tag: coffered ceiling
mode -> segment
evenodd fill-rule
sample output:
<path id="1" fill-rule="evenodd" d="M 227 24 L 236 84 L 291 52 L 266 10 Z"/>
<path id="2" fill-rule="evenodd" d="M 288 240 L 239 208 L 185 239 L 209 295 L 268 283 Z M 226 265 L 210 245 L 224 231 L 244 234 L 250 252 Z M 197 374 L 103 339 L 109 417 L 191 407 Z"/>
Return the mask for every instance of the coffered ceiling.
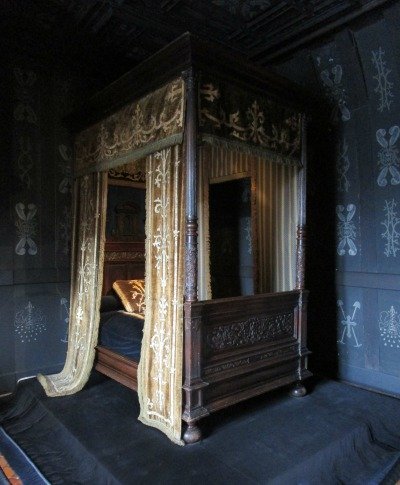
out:
<path id="1" fill-rule="evenodd" d="M 365 14 L 390 0 L 2 0 L 0 15 L 1 40 L 4 52 L 9 55 L 29 55 L 64 60 L 88 68 L 95 74 L 101 73 L 109 80 L 117 77 L 183 33 L 189 31 L 201 37 L 219 42 L 241 52 L 247 57 L 262 65 L 276 62 L 309 40 L 324 34 L 357 16 Z"/>

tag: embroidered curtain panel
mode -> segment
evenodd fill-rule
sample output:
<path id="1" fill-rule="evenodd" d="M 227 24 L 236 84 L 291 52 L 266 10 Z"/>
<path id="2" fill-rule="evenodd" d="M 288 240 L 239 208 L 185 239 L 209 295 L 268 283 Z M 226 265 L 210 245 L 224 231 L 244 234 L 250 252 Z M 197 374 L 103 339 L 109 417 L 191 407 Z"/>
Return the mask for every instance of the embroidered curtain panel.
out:
<path id="1" fill-rule="evenodd" d="M 147 157 L 146 202 L 146 305 L 144 334 L 142 342 L 142 350 L 138 374 L 138 387 L 140 403 L 140 420 L 146 424 L 160 429 L 174 442 L 181 443 L 182 383 L 183 322 L 184 276 L 184 246 L 185 206 L 184 165 L 181 158 L 181 146 L 175 146 L 156 153 Z"/>
<path id="2" fill-rule="evenodd" d="M 143 157 L 160 149 L 182 142 L 183 134 L 184 110 L 184 81 L 179 78 L 135 102 L 128 105 L 103 120 L 80 133 L 77 137 L 75 147 L 75 170 L 77 174 L 107 170 Z"/>
<path id="3" fill-rule="evenodd" d="M 85 385 L 92 369 L 97 341 L 99 320 L 100 315 L 99 311 L 102 285 L 104 253 L 107 182 L 107 173 L 93 173 L 82 176 L 74 181 L 74 192 L 72 257 L 71 282 L 71 299 L 67 357 L 63 370 L 58 374 L 44 376 L 39 374 L 38 378 L 49 396 L 58 396 L 71 394 L 77 392 Z"/>
<path id="4" fill-rule="evenodd" d="M 200 90 L 200 129 L 204 141 L 222 147 L 244 151 L 255 155 L 264 156 L 268 155 L 270 161 L 286 164 L 299 164 L 301 157 L 301 114 L 292 108 L 286 107 L 271 97 L 258 95 L 248 90 L 243 90 L 231 84 L 218 81 L 214 79 L 204 78 L 201 83 Z"/>

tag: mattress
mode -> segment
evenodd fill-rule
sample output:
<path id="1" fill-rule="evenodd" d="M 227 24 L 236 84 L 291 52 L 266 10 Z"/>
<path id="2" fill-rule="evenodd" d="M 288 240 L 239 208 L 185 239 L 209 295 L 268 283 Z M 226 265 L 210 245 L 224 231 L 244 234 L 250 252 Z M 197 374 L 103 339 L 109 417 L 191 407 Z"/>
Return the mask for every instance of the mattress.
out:
<path id="1" fill-rule="evenodd" d="M 144 321 L 123 310 L 105 312 L 101 313 L 99 335 L 99 345 L 107 348 L 119 354 L 139 362 L 140 358 Z"/>

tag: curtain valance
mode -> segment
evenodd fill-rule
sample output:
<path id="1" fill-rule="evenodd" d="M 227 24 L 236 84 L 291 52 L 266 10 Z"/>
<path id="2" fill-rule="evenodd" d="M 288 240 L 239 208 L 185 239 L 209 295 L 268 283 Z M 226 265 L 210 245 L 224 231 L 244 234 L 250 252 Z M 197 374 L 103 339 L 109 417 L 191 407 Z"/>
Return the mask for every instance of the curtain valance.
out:
<path id="1" fill-rule="evenodd" d="M 209 78 L 203 78 L 200 87 L 200 130 L 202 134 L 203 141 L 223 148 L 243 151 L 258 156 L 267 155 L 269 160 L 287 164 L 300 164 L 301 154 L 301 113 L 289 108 L 266 96 L 257 95 L 249 91 L 245 91 L 235 86 Z"/>
<path id="2" fill-rule="evenodd" d="M 107 170 L 135 159 L 141 158 L 156 151 L 182 142 L 184 122 L 184 81 L 179 78 L 142 98 L 126 106 L 103 120 L 80 133 L 77 137 L 75 147 L 75 171 L 76 175 L 97 171 Z"/>

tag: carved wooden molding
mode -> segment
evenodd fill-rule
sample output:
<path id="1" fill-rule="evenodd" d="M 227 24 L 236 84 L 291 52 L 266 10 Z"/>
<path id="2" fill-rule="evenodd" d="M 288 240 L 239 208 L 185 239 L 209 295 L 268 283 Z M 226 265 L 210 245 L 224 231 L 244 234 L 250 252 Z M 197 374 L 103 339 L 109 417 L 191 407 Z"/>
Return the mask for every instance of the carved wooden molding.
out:
<path id="1" fill-rule="evenodd" d="M 105 253 L 105 261 L 109 262 L 111 261 L 122 262 L 133 261 L 137 261 L 141 262 L 145 261 L 145 253 L 143 252 L 138 251 L 134 252 L 128 251 L 111 251 Z"/>
<path id="2" fill-rule="evenodd" d="M 216 374 L 217 373 L 236 368 L 248 365 L 265 360 L 266 359 L 298 353 L 298 344 L 296 344 L 291 346 L 251 356 L 241 359 L 233 361 L 229 361 L 222 364 L 211 367 L 206 371 L 206 375 Z"/>
<path id="3" fill-rule="evenodd" d="M 294 332 L 294 317 L 293 312 L 286 313 L 253 317 L 241 322 L 236 322 L 229 324 L 215 326 L 208 330 L 206 339 L 208 348 L 215 351 L 219 351 L 269 341 L 273 341 L 284 337 L 293 336 Z"/>

